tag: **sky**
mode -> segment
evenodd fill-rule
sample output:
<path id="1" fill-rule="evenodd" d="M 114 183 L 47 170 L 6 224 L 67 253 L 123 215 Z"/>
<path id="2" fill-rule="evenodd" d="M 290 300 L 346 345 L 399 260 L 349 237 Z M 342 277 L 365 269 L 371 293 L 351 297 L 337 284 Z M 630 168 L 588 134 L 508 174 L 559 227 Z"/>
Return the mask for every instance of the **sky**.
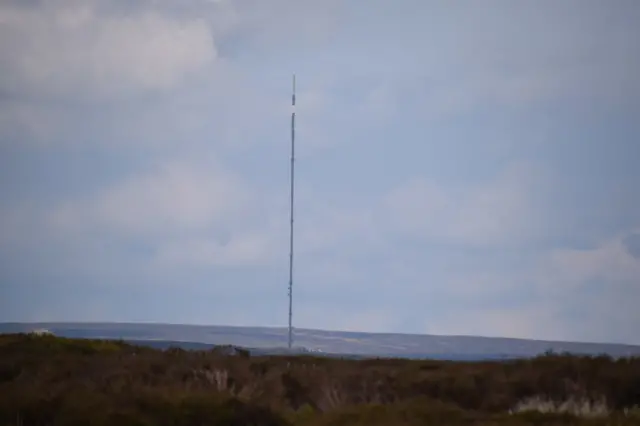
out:
<path id="1" fill-rule="evenodd" d="M 292 73 L 297 77 L 294 326 L 338 330 L 496 336 L 640 344 L 640 94 L 640 4 L 635 0 L 487 0 L 480 2 L 436 0 L 2 0 L 0 8 L 0 321 L 102 321 L 267 326 L 287 325 L 289 161 Z"/>

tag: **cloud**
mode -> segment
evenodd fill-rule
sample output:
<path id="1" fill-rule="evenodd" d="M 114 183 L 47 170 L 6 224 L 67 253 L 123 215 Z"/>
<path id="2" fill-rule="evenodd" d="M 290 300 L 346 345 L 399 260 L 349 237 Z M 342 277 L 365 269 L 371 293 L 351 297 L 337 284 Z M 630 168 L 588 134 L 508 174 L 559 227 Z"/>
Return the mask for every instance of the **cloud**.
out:
<path id="1" fill-rule="evenodd" d="M 510 243 L 533 237 L 537 229 L 535 199 L 540 188 L 532 169 L 525 163 L 511 165 L 499 173 L 491 181 L 460 187 L 444 186 L 419 176 L 404 183 L 392 190 L 382 202 L 384 214 L 391 228 L 408 236 L 475 246 L 480 246 Z"/>
<path id="2" fill-rule="evenodd" d="M 216 37 L 221 37 L 220 31 L 212 29 L 212 23 L 196 13 L 177 13 L 162 2 L 145 2 L 127 7 L 118 2 L 64 0 L 60 1 L 46 0 L 35 4 L 7 2 L 0 5 L 0 55 L 3 59 L 0 66 L 0 133 L 3 145 L 28 144 L 62 145 L 67 144 L 119 144 L 136 147 L 143 145 L 175 146 L 176 141 L 187 144 L 195 133 L 224 122 L 219 112 L 229 101 L 228 94 L 238 86 L 235 82 L 240 72 L 219 56 Z M 227 24 L 219 20 L 226 14 L 220 13 L 216 22 L 220 30 Z M 208 125 L 206 119 L 216 113 L 219 119 Z M 207 97 L 217 100 L 214 108 L 206 104 Z M 221 6 L 211 6 L 217 11 Z"/>
<path id="3" fill-rule="evenodd" d="M 5 35 L 0 38 L 0 54 L 3 58 L 3 76 L 0 80 L 0 90 L 10 93 L 42 97 L 85 97 L 116 98 L 125 94 L 172 89 L 204 69 L 211 67 L 217 56 L 215 44 L 206 22 L 201 19 L 179 21 L 150 10 L 135 14 L 113 15 L 98 13 L 98 1 L 42 1 L 38 7 L 14 7 L 11 3 L 2 6 L 0 32 Z"/>
<path id="4" fill-rule="evenodd" d="M 368 61 L 372 69 L 366 77 L 386 81 L 394 80 L 393 86 L 401 98 L 409 99 L 412 93 L 422 95 L 412 100 L 410 111 L 423 120 L 438 121 L 487 107 L 507 109 L 561 99 L 598 100 L 609 105 L 629 102 L 640 95 L 634 74 L 640 67 L 640 54 L 634 40 L 637 34 L 631 23 L 640 16 L 640 9 L 632 2 L 625 2 L 616 8 L 594 1 L 569 1 L 562 4 L 528 2 L 523 5 L 501 0 L 455 5 L 434 2 L 420 3 L 405 1 L 391 6 L 386 0 L 371 2 L 366 11 L 353 12 L 352 37 L 342 47 L 341 52 L 351 52 L 351 61 Z M 385 31 L 376 31 L 377 28 L 402 28 L 402 43 Z M 358 69 L 338 66 L 335 72 L 358 73 Z"/>
<path id="5" fill-rule="evenodd" d="M 272 238 L 275 236 L 259 229 L 245 232 L 241 234 L 229 236 L 221 241 L 213 239 L 193 238 L 169 242 L 160 246 L 153 262 L 155 267 L 159 268 L 174 267 L 228 267 L 259 266 L 268 265 L 278 258 L 278 250 L 282 248 L 278 243 L 283 239 Z"/>
<path id="6" fill-rule="evenodd" d="M 632 232 L 621 241 L 628 254 L 632 256 L 636 259 L 640 259 L 640 232 Z"/>
<path id="7" fill-rule="evenodd" d="M 603 243 L 594 249 L 559 249 L 552 251 L 549 261 L 549 272 L 553 277 L 552 281 L 553 285 L 572 288 L 583 285 L 587 285 L 593 280 L 604 283 L 611 288 L 622 285 L 640 292 L 640 285 L 636 282 L 640 276 L 640 261 L 628 250 L 626 243 L 636 235 L 633 231 L 624 236 L 619 236 Z"/>
<path id="8" fill-rule="evenodd" d="M 485 256 L 481 265 L 475 264 L 468 255 L 452 265 L 456 272 L 445 274 L 440 286 L 449 290 L 436 296 L 437 300 L 448 300 L 446 310 L 427 315 L 423 322 L 426 332 L 445 334 L 483 335 L 511 337 L 527 336 L 543 339 L 613 342 L 638 342 L 636 330 L 640 319 L 635 305 L 640 293 L 640 287 L 637 280 L 640 275 L 640 262 L 625 252 L 622 242 L 626 234 L 604 241 L 591 249 L 559 249 L 536 251 L 534 255 L 522 253 L 500 254 L 498 260 Z M 505 264 L 514 263 L 514 256 L 520 259 L 516 268 L 504 268 Z"/>
<path id="9" fill-rule="evenodd" d="M 640 316 L 637 312 L 636 302 L 640 297 L 640 286 L 638 282 L 640 275 L 640 262 L 625 249 L 623 242 L 627 235 L 634 235 L 628 232 L 602 242 L 595 248 L 579 250 L 573 249 L 553 250 L 541 270 L 539 284 L 542 292 L 548 295 L 549 302 L 555 306 L 556 318 L 571 326 L 569 333 L 579 330 L 578 337 L 605 341 L 609 340 L 638 342 L 636 335 L 637 326 L 640 322 Z"/>
<path id="10" fill-rule="evenodd" d="M 52 217 L 54 224 L 64 229 L 76 228 L 80 230 L 95 227 L 105 227 L 121 234 L 130 236 L 168 234 L 179 232 L 192 232 L 208 228 L 221 221 L 241 214 L 248 206 L 250 196 L 247 189 L 239 179 L 228 173 L 211 165 L 206 170 L 196 165 L 177 162 L 169 162 L 159 166 L 147 174 L 140 174 L 107 189 L 95 198 L 84 201 L 74 202 L 58 207 Z"/>

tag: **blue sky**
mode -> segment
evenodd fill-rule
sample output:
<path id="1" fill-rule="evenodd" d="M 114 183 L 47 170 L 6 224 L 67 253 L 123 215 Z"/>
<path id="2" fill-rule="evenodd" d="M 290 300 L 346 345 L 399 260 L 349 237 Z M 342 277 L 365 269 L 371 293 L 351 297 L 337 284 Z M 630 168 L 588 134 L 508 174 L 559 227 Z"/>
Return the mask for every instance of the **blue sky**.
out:
<path id="1" fill-rule="evenodd" d="M 116 0 L 9 0 L 0 6 L 0 321 L 139 321 L 242 325 L 286 325 L 288 265 L 288 165 L 291 73 L 297 73 L 298 156 L 294 322 L 300 327 L 346 330 L 477 335 L 640 343 L 640 146 L 640 5 L 634 0 L 503 1 L 331 0 Z"/>

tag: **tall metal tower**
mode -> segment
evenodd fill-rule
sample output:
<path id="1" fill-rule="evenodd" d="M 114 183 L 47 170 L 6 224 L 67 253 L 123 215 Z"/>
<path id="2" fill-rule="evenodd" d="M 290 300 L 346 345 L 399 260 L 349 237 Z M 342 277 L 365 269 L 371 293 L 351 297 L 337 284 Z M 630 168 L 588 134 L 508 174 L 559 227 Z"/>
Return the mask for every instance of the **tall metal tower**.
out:
<path id="1" fill-rule="evenodd" d="M 291 141 L 290 186 L 290 243 L 289 266 L 289 284 L 288 289 L 289 303 L 288 326 L 288 347 L 291 351 L 293 342 L 293 329 L 292 325 L 293 307 L 293 261 L 294 239 L 294 172 L 295 150 L 295 100 L 296 84 L 295 73 L 293 79 L 291 125 Z"/>

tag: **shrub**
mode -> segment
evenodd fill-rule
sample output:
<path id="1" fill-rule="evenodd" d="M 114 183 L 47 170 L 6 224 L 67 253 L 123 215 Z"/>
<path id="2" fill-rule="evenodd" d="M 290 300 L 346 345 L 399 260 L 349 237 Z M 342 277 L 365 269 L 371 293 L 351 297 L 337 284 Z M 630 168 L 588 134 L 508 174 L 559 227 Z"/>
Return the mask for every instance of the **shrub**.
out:
<path id="1" fill-rule="evenodd" d="M 254 425 L 274 426 L 353 425 L 459 425 L 514 426 L 539 425 L 630 426 L 640 424 L 640 358 L 578 357 L 551 353 L 534 359 L 503 362 L 454 362 L 387 359 L 352 360 L 302 356 L 249 356 L 241 352 L 224 350 L 192 351 L 173 348 L 164 351 L 130 345 L 120 341 L 66 339 L 48 335 L 0 335 L 0 425 L 38 426 L 43 425 Z"/>

